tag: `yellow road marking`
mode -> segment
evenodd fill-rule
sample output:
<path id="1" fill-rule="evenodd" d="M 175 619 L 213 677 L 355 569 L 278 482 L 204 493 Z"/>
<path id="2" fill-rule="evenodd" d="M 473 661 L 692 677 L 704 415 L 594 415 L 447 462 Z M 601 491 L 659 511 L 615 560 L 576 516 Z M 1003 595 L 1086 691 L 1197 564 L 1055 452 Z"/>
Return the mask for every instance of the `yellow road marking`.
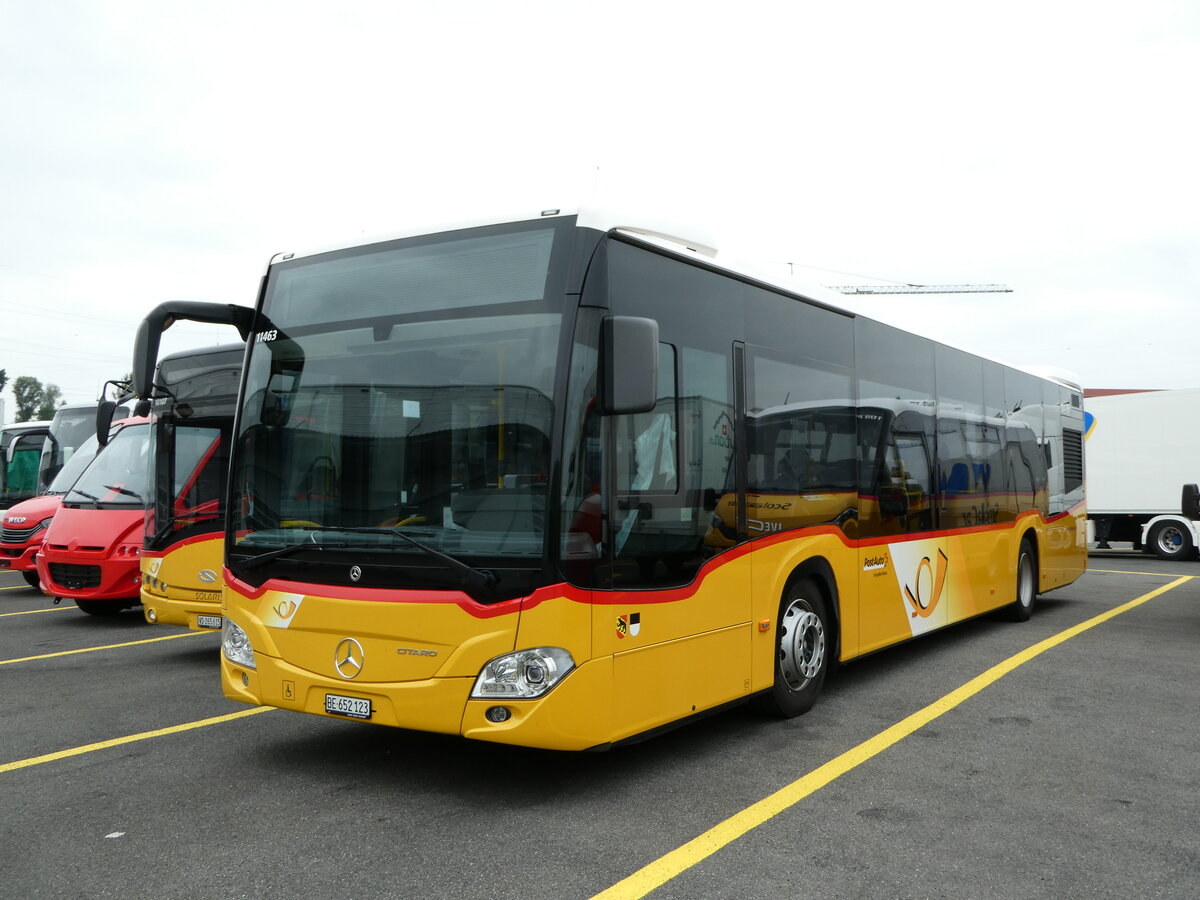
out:
<path id="1" fill-rule="evenodd" d="M 1159 573 L 1138 571 L 1122 570 L 1109 570 L 1088 568 L 1087 573 L 1113 574 L 1124 575 L 1143 575 L 1155 577 L 1173 578 L 1178 577 L 1178 573 Z M 1187 578 L 1192 576 L 1183 576 Z"/>
<path id="2" fill-rule="evenodd" d="M 257 707 L 230 714 L 208 718 L 178 725 L 86 745 L 0 765 L 0 773 L 11 771 L 44 763 L 144 740 L 183 732 L 271 711 L 274 707 Z"/>
<path id="3" fill-rule="evenodd" d="M 70 609 L 74 609 L 75 607 L 60 606 L 49 608 L 23 611 L 4 613 L 0 613 L 0 617 L 4 617 L 40 613 L 64 611 Z"/>
<path id="4" fill-rule="evenodd" d="M 101 646 L 84 648 L 14 659 L 0 660 L 0 665 L 24 662 L 89 652 L 119 648 L 187 637 L 191 637 L 203 634 L 211 634 L 217 632 L 194 632 L 190 631 L 179 634 L 174 634 L 161 637 Z"/>
<path id="5" fill-rule="evenodd" d="M 644 896 L 752 830 L 954 708 L 1010 672 L 1044 652 L 1080 634 L 1189 581 L 1196 576 L 1185 576 L 1122 605 L 1065 630 L 1005 660 L 926 707 L 715 826 L 682 846 L 668 853 L 595 896 L 591 900 L 635 900 Z"/>
<path id="6" fill-rule="evenodd" d="M 33 589 L 31 586 L 26 583 L 10 586 L 0 587 L 0 590 L 10 590 L 27 589 L 25 590 Z"/>

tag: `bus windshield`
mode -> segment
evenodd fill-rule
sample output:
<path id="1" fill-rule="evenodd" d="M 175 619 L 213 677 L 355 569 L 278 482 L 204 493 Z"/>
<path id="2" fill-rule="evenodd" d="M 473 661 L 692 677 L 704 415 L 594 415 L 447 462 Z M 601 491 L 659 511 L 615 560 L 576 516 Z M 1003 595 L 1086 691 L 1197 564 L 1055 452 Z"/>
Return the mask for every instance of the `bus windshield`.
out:
<path id="1" fill-rule="evenodd" d="M 64 464 L 54 477 L 47 490 L 46 494 L 62 495 L 67 493 L 97 453 L 98 449 L 98 438 L 93 435 L 86 439 Z"/>
<path id="2" fill-rule="evenodd" d="M 95 434 L 96 420 L 96 404 L 61 407 L 55 411 L 50 430 L 50 439 L 45 443 L 40 461 L 39 487 L 46 491 L 65 464 L 89 437 Z"/>
<path id="3" fill-rule="evenodd" d="M 125 507 L 142 507 L 147 493 L 149 424 L 134 424 L 122 429 L 94 459 L 66 494 L 64 503 L 84 506 Z"/>
<path id="4" fill-rule="evenodd" d="M 0 479 L 4 491 L 0 501 L 5 508 L 37 494 L 39 461 L 46 443 L 49 423 L 22 424 L 6 427 L 0 440 Z"/>
<path id="5" fill-rule="evenodd" d="M 230 566 L 257 558 L 328 563 L 333 552 L 352 550 L 356 563 L 427 568 L 444 584 L 447 568 L 430 554 L 491 560 L 490 565 L 539 565 L 544 551 L 554 389 L 562 328 L 562 299 L 553 292 L 556 226 L 536 223 L 534 228 L 481 229 L 321 256 L 274 266 L 249 357 L 233 471 Z"/>

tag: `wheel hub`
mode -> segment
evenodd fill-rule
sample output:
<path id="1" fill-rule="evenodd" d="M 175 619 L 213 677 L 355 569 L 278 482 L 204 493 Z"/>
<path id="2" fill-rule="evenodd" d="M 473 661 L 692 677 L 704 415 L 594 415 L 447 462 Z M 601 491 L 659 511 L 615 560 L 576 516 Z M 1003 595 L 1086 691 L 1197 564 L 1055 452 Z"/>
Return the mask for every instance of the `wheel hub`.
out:
<path id="1" fill-rule="evenodd" d="M 1032 604 L 1034 595 L 1034 578 L 1032 562 L 1027 556 L 1022 555 L 1019 565 L 1018 576 L 1019 581 L 1018 588 L 1018 598 L 1022 606 L 1028 607 Z"/>
<path id="2" fill-rule="evenodd" d="M 819 673 L 825 656 L 825 640 L 823 624 L 820 619 L 803 600 L 797 600 L 786 612 L 783 618 L 784 633 L 781 640 L 781 665 L 783 676 L 791 690 L 801 690 Z"/>
<path id="3" fill-rule="evenodd" d="M 1182 536 L 1179 530 L 1173 527 L 1163 527 L 1159 533 L 1159 544 L 1162 549 L 1167 552 L 1174 552 L 1179 550 L 1182 545 Z"/>

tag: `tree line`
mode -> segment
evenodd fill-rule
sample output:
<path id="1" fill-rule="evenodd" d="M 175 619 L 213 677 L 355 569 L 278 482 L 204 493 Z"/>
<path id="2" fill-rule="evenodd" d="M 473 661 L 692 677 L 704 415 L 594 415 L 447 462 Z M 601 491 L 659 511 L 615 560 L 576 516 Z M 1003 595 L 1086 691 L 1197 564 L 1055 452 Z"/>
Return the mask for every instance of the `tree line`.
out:
<path id="1" fill-rule="evenodd" d="M 31 376 L 18 376 L 12 380 L 12 390 L 16 407 L 13 421 L 17 423 L 36 420 L 47 420 L 52 418 L 56 409 L 65 404 L 59 386 L 48 383 L 44 385 L 36 378 Z M 0 368 L 0 392 L 9 381 L 6 370 Z"/>

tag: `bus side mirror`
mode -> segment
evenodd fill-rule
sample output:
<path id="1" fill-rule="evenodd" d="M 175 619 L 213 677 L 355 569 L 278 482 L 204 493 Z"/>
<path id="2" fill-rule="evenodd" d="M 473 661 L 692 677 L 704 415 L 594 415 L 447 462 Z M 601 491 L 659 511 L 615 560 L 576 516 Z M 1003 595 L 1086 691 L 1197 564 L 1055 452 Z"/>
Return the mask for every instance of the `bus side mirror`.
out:
<path id="1" fill-rule="evenodd" d="M 155 310 L 140 323 L 136 334 L 132 374 L 132 389 L 137 398 L 150 398 L 152 391 L 153 375 L 158 354 L 161 336 L 167 315 L 160 312 L 161 307 Z"/>
<path id="2" fill-rule="evenodd" d="M 153 378 L 159 350 L 162 332 L 176 321 L 184 320 L 217 324 L 228 324 L 236 327 L 243 340 L 248 340 L 254 317 L 254 309 L 233 304 L 221 304 L 192 301 L 169 301 L 159 305 L 147 315 L 139 325 L 135 340 L 132 376 L 133 393 L 140 399 L 150 399 L 153 389 Z"/>
<path id="3" fill-rule="evenodd" d="M 108 442 L 109 433 L 117 406 L 115 402 L 102 400 L 98 403 L 96 417 L 96 436 L 99 447 L 104 447 Z"/>
<path id="4" fill-rule="evenodd" d="M 611 316 L 603 318 L 601 338 L 602 368 L 602 411 L 606 414 L 626 414 L 652 411 L 656 404 L 658 380 L 659 337 L 658 322 L 648 318 L 621 316 Z"/>

